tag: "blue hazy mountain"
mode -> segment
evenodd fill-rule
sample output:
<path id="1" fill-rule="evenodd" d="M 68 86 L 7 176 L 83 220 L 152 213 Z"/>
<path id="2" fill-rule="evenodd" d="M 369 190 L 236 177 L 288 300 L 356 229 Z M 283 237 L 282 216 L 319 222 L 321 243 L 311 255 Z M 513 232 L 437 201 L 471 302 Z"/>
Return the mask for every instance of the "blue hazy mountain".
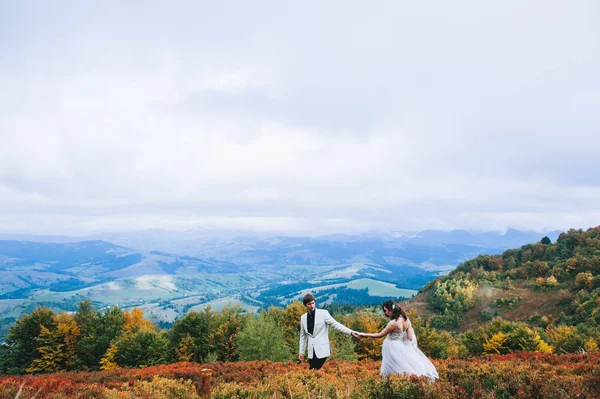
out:
<path id="1" fill-rule="evenodd" d="M 451 244 L 460 244 L 480 246 L 494 248 L 514 248 L 519 247 L 525 244 L 539 241 L 542 237 L 548 236 L 554 243 L 561 231 L 553 231 L 546 233 L 542 233 L 526 231 L 521 231 L 510 228 L 505 233 L 494 232 L 472 232 L 464 230 L 455 230 L 447 232 L 442 231 L 428 230 L 417 233 L 407 239 L 413 242 L 423 243 L 427 245 Z"/>
<path id="2" fill-rule="evenodd" d="M 457 230 L 448 232 L 431 230 L 409 234 L 372 233 L 364 235 L 335 235 L 319 237 L 285 237 L 196 230 L 185 232 L 171 232 L 159 230 L 97 235 L 85 238 L 103 238 L 76 242 L 78 237 L 58 236 L 12 236 L 13 240 L 0 240 L 0 298 L 26 297 L 31 290 L 43 288 L 55 291 L 69 291 L 117 279 L 154 274 L 181 275 L 202 273 L 215 274 L 246 272 L 268 272 L 273 267 L 300 266 L 309 267 L 344 265 L 359 263 L 371 266 L 362 269 L 362 274 L 381 276 L 383 269 L 398 275 L 407 288 L 418 288 L 438 274 L 447 272 L 463 261 L 484 253 L 492 254 L 540 240 L 543 234 L 510 229 L 504 233 Z M 554 241 L 560 232 L 546 233 Z"/>
<path id="3" fill-rule="evenodd" d="M 69 270 L 80 265 L 85 265 L 89 267 L 97 267 L 101 272 L 117 270 L 135 264 L 141 260 L 141 255 L 126 248 L 102 241 L 88 241 L 76 243 L 47 243 L 20 241 L 6 241 L 0 241 L 0 255 L 7 258 L 0 266 L 0 271 L 9 265 L 13 267 L 37 265 L 37 269 L 54 272 L 70 274 Z"/>
<path id="4" fill-rule="evenodd" d="M 0 240 L 0 299 L 12 299 L 28 297 L 35 289 L 46 289 L 57 292 L 73 291 L 122 278 L 140 276 L 148 274 L 176 274 L 181 271 L 192 274 L 203 273 L 231 273 L 237 271 L 238 266 L 226 262 L 206 261 L 188 256 L 178 256 L 156 251 L 143 253 L 104 241 L 92 241 L 57 243 L 5 240 Z"/>
<path id="5" fill-rule="evenodd" d="M 51 236 L 19 234 L 0 233 L 0 239 L 36 242 L 67 243 L 86 241 L 105 241 L 141 251 L 161 251 L 181 255 L 195 255 L 206 252 L 222 253 L 226 259 L 228 253 L 236 253 L 244 250 L 260 247 L 269 248 L 274 245 L 293 245 L 295 240 L 298 244 L 313 242 L 336 242 L 341 243 L 380 242 L 384 241 L 394 245 L 402 243 L 410 243 L 428 246 L 432 245 L 459 244 L 488 248 L 507 249 L 538 241 L 546 235 L 554 242 L 561 231 L 543 233 L 510 229 L 505 232 L 485 232 L 461 230 L 446 231 L 428 230 L 417 232 L 374 231 L 359 235 L 340 234 L 316 237 L 283 237 L 271 234 L 240 231 L 199 229 L 184 231 L 170 231 L 158 229 L 145 230 L 126 232 L 102 233 L 85 236 L 75 236 L 55 235 Z"/>
<path id="6" fill-rule="evenodd" d="M 457 231 L 427 231 L 412 233 L 376 232 L 360 235 L 341 234 L 318 237 L 290 237 L 248 233 L 198 230 L 179 232 L 155 230 L 121 233 L 106 233 L 83 237 L 0 234 L 0 336 L 6 332 L 6 327 L 24 312 L 29 312 L 37 305 L 49 306 L 58 311 L 72 310 L 81 299 L 90 298 L 99 307 L 115 305 L 126 307 L 140 306 L 157 321 L 169 323 L 191 309 L 209 303 L 217 305 L 233 300 L 254 308 L 283 303 L 296 298 L 306 289 L 318 291 L 321 298 L 356 298 L 359 294 L 365 300 L 380 301 L 382 296 L 414 294 L 429 281 L 448 272 L 464 261 L 483 253 L 498 254 L 507 249 L 538 241 L 546 235 L 554 242 L 559 233 L 524 232 L 510 229 L 506 233 Z"/>
<path id="7" fill-rule="evenodd" d="M 131 265 L 150 255 L 161 255 L 175 258 L 186 256 L 199 263 L 214 262 L 224 262 L 211 265 L 223 271 L 235 271 L 236 266 L 252 266 L 285 264 L 306 265 L 332 265 L 364 260 L 386 265 L 395 265 L 402 263 L 426 267 L 449 265 L 453 266 L 480 253 L 499 253 L 506 249 L 538 241 L 546 234 L 554 241 L 558 237 L 559 231 L 544 234 L 510 229 L 504 233 L 492 232 L 470 232 L 465 230 L 443 231 L 430 230 L 405 234 L 373 233 L 365 235 L 337 235 L 317 237 L 294 237 L 272 236 L 232 232 L 195 230 L 184 232 L 172 232 L 161 230 L 154 230 L 120 233 L 106 233 L 85 237 L 16 235 L 0 234 L 6 241 L 0 241 L 0 255 L 20 259 L 24 263 L 46 262 L 48 271 L 59 271 L 86 262 L 98 267 L 103 274 L 107 269 L 118 270 Z"/>

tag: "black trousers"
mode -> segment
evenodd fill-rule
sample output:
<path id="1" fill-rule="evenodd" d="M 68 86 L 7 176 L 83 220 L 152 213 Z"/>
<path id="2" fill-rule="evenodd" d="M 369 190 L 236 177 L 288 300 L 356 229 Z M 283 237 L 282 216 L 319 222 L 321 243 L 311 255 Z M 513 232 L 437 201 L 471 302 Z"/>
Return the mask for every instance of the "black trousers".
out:
<path id="1" fill-rule="evenodd" d="M 309 370 L 312 369 L 313 369 L 317 370 L 321 368 L 325 362 L 327 358 L 328 357 L 322 358 L 317 358 L 315 353 L 313 349 L 313 358 L 311 359 L 309 359 Z"/>

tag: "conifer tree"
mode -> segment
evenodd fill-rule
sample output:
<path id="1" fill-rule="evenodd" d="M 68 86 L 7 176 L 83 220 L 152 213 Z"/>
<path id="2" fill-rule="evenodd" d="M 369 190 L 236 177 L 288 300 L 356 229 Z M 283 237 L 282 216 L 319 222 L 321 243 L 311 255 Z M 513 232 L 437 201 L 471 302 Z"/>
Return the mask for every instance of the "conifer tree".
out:
<path id="1" fill-rule="evenodd" d="M 85 370 L 93 369 L 97 369 L 100 361 L 107 348 L 103 341 L 99 339 L 102 328 L 101 319 L 101 314 L 95 310 L 93 304 L 89 299 L 85 299 L 78 304 L 78 308 L 74 318 L 80 331 L 80 338 L 77 344 L 76 353 L 79 364 L 78 363 L 77 368 Z"/>
<path id="2" fill-rule="evenodd" d="M 23 373 L 39 355 L 38 349 L 41 345 L 39 338 L 43 327 L 51 331 L 55 329 L 56 325 L 55 317 L 56 313 L 52 309 L 44 307 L 37 307 L 29 315 L 25 314 L 10 327 L 8 335 L 5 341 L 5 347 L 2 366 L 2 371 L 8 373 Z"/>
<path id="3" fill-rule="evenodd" d="M 214 352 L 214 334 L 216 327 L 216 316 L 209 305 L 200 312 L 194 311 L 188 312 L 184 317 L 174 323 L 173 327 L 170 333 L 170 346 L 172 353 L 172 357 L 176 358 L 176 351 L 179 347 L 183 339 L 189 335 L 194 340 L 194 359 L 199 362 L 204 362 L 209 358 L 209 354 Z"/>

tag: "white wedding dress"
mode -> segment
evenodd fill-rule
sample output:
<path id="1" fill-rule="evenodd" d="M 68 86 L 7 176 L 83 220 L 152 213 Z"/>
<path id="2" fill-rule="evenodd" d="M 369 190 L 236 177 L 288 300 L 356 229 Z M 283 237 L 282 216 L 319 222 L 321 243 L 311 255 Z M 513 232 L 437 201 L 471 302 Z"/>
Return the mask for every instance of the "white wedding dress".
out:
<path id="1" fill-rule="evenodd" d="M 409 319 L 404 323 L 408 326 L 402 332 L 402 323 L 394 322 L 398 327 L 400 331 L 389 333 L 382 345 L 382 361 L 380 375 L 385 376 L 392 374 L 414 374 L 420 376 L 427 376 L 431 381 L 439 378 L 436 368 L 417 346 L 417 341 Z"/>

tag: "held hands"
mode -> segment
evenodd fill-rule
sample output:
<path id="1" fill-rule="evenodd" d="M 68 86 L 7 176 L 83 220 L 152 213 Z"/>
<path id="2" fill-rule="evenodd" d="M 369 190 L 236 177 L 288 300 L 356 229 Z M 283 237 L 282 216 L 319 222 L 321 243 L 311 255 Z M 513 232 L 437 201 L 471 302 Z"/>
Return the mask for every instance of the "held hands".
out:
<path id="1" fill-rule="evenodd" d="M 354 331 L 352 331 L 352 337 L 359 339 L 362 337 L 362 334 L 358 332 Z"/>

